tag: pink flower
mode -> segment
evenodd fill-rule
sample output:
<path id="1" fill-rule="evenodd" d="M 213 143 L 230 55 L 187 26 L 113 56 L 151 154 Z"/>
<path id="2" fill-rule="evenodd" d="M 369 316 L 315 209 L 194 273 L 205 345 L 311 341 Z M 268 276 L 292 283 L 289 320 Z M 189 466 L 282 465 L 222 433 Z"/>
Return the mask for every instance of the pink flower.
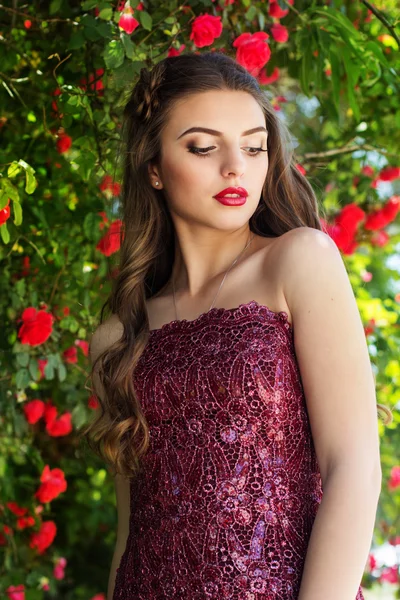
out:
<path id="1" fill-rule="evenodd" d="M 379 582 L 383 582 L 385 581 L 389 583 L 396 584 L 399 582 L 398 566 L 396 565 L 391 567 L 386 567 L 383 569 L 381 574 L 379 578 Z"/>
<path id="2" fill-rule="evenodd" d="M 400 486 L 400 465 L 392 467 L 391 472 L 391 476 L 388 482 L 388 488 L 391 492 L 392 491 L 396 489 Z"/>
<path id="3" fill-rule="evenodd" d="M 65 575 L 65 571 L 64 570 L 67 563 L 67 561 L 64 557 L 60 557 L 56 563 L 53 572 L 54 578 L 60 580 L 64 579 Z"/>
<path id="4" fill-rule="evenodd" d="M 17 586 L 10 586 L 6 589 L 6 593 L 9 599 L 10 600 L 25 600 L 25 588 L 23 584 L 21 584 Z"/>
<path id="5" fill-rule="evenodd" d="M 214 41 L 217 38 L 221 35 L 223 28 L 220 16 L 214 16 L 207 14 L 196 17 L 192 25 L 192 29 L 189 37 L 198 48 L 211 45 Z"/>
<path id="6" fill-rule="evenodd" d="M 129 6 L 125 8 L 121 16 L 118 23 L 119 28 L 129 35 L 139 26 L 139 22 L 133 17 L 134 10 Z"/>

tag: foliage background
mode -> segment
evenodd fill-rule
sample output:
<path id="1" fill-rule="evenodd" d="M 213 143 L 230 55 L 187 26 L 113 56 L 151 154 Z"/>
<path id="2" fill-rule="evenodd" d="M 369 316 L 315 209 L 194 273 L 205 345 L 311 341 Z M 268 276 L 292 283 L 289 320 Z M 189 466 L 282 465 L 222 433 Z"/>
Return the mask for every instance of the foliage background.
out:
<path id="1" fill-rule="evenodd" d="M 88 346 L 117 265 L 120 226 L 118 192 L 121 175 L 116 159 L 125 89 L 135 81 L 141 69 L 175 53 L 216 49 L 237 57 L 234 41 L 244 33 L 268 32 L 271 55 L 259 73 L 259 81 L 291 131 L 298 165 L 309 179 L 328 215 L 327 230 L 341 249 L 365 327 L 376 382 L 377 400 L 393 409 L 393 422 L 385 426 L 379 421 L 383 479 L 373 543 L 362 583 L 365 590 L 388 585 L 399 599 L 400 506 L 399 365 L 400 318 L 399 249 L 400 140 L 399 11 L 395 1 L 294 1 L 207 0 L 126 2 L 62 0 L 47 2 L 0 4 L 0 256 L 1 263 L 0 448 L 0 597 L 19 600 L 104 598 L 116 532 L 116 510 L 112 479 L 102 463 L 78 441 L 78 430 L 87 422 L 96 401 L 85 384 L 89 371 Z M 206 29 L 193 36 L 202 14 L 221 18 L 222 28 L 202 47 Z M 376 548 L 385 543 L 394 550 L 393 563 L 380 561 Z"/>

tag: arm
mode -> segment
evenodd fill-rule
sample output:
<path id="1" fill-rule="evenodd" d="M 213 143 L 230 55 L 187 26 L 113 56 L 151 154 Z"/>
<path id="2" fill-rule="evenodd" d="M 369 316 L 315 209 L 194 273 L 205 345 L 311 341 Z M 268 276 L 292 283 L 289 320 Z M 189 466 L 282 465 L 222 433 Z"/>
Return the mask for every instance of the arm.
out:
<path id="1" fill-rule="evenodd" d="M 119 567 L 122 556 L 126 548 L 129 531 L 130 503 L 130 482 L 119 474 L 116 474 L 114 480 L 118 518 L 117 533 L 117 537 L 110 569 L 108 584 L 107 600 L 112 600 L 114 592 L 117 567 Z M 91 338 L 89 349 L 92 366 L 100 354 L 101 354 L 121 336 L 123 328 L 116 316 L 112 315 L 106 322 L 98 327 Z M 105 391 L 98 373 L 99 365 L 98 363 L 92 377 L 95 392 L 100 398 L 104 398 Z"/>
<path id="2" fill-rule="evenodd" d="M 323 497 L 311 532 L 298 600 L 355 600 L 370 550 L 381 484 L 381 474 L 375 386 L 364 330 L 354 295 L 340 252 L 331 238 L 325 232 L 302 226 L 288 233 L 283 252 L 284 294 L 292 314 L 295 350 L 299 366 L 316 454 L 322 481 Z"/>
<path id="3" fill-rule="evenodd" d="M 107 600 L 112 600 L 115 585 L 116 571 L 119 566 L 122 556 L 126 548 L 129 531 L 130 503 L 130 484 L 128 480 L 117 474 L 114 479 L 118 515 L 117 538 L 111 565 L 108 584 Z"/>

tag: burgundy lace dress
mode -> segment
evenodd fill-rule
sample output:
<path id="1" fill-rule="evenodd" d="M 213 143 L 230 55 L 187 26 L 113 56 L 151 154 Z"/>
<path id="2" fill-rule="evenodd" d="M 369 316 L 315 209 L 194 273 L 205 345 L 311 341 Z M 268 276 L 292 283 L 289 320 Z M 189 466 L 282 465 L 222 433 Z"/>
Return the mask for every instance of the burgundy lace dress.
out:
<path id="1" fill-rule="evenodd" d="M 135 372 L 135 384 L 150 430 L 150 449 L 144 458 L 142 474 L 132 482 L 130 528 L 126 548 L 117 571 L 113 600 L 297 600 L 311 530 L 322 496 L 322 488 L 294 346 L 292 329 L 285 312 L 276 313 L 253 300 L 234 309 L 214 308 L 191 321 L 173 321 L 153 331 Z M 360 586 L 356 600 L 364 600 Z"/>

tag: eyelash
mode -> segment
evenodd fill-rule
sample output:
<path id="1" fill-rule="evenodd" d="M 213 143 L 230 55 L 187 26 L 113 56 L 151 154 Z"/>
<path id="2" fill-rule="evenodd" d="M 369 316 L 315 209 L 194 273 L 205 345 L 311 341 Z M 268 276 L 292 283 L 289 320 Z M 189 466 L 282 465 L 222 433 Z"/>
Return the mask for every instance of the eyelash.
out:
<path id="1" fill-rule="evenodd" d="M 202 157 L 206 157 L 210 156 L 210 153 L 204 153 L 204 151 L 210 150 L 214 148 L 214 147 L 201 148 L 193 146 L 188 147 L 188 151 L 192 153 Z M 254 157 L 258 156 L 260 152 L 267 152 L 267 150 L 262 148 L 257 148 L 249 147 L 250 150 L 257 150 L 258 152 L 249 155 L 253 157 Z"/>

